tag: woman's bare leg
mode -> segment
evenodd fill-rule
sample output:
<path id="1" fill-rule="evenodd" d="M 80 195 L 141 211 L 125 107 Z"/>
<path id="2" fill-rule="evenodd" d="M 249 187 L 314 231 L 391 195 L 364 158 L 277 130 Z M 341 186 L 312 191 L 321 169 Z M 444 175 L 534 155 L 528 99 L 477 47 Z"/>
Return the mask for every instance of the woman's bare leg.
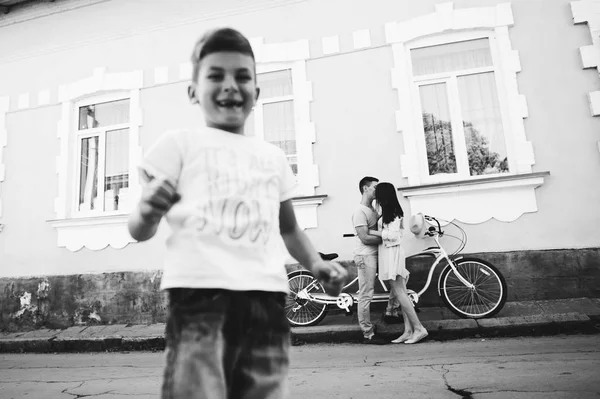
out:
<path id="1" fill-rule="evenodd" d="M 413 332 L 409 339 L 404 342 L 410 344 L 418 342 L 427 336 L 428 332 L 421 323 L 418 317 L 410 299 L 408 296 L 406 288 L 406 279 L 399 276 L 397 279 L 398 284 L 396 284 L 398 297 L 402 307 L 405 316 L 409 322 Z"/>
<path id="2" fill-rule="evenodd" d="M 403 343 L 411 337 L 413 333 L 413 326 L 401 302 L 400 304 L 403 317 L 404 331 L 402 335 L 392 341 L 392 343 Z M 402 277 L 397 276 L 396 280 L 390 280 L 390 288 L 394 293 L 396 298 L 399 302 L 400 295 L 402 282 L 401 281 Z"/>

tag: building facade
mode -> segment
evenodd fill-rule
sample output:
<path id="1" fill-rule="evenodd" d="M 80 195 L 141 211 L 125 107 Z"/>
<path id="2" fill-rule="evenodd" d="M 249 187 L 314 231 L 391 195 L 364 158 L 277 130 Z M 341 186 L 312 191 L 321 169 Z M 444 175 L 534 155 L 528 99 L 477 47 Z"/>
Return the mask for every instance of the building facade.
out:
<path id="1" fill-rule="evenodd" d="M 600 277 L 600 138 L 599 43 L 600 1 L 463 0 L 452 2 L 426 0 L 420 2 L 315 0 L 225 0 L 217 2 L 149 2 L 142 8 L 135 0 L 107 1 L 59 0 L 51 2 L 0 1 L 6 14 L 0 14 L 0 312 L 3 328 L 14 328 L 25 313 L 37 317 L 31 325 L 60 325 L 91 320 L 102 322 L 163 320 L 165 298 L 157 291 L 167 226 L 148 242 L 137 243 L 127 234 L 126 217 L 141 193 L 137 168 L 145 150 L 165 131 L 201 125 L 200 111 L 188 103 L 186 93 L 191 75 L 190 52 L 197 37 L 208 28 L 231 25 L 250 37 L 255 52 L 261 97 L 248 123 L 248 132 L 283 147 L 298 179 L 298 195 L 294 202 L 298 220 L 320 252 L 339 252 L 341 260 L 352 261 L 351 214 L 360 200 L 358 181 L 367 174 L 398 186 L 401 203 L 409 213 L 423 212 L 458 224 L 469 234 L 465 251 L 495 263 L 509 280 L 509 300 L 598 296 Z"/>

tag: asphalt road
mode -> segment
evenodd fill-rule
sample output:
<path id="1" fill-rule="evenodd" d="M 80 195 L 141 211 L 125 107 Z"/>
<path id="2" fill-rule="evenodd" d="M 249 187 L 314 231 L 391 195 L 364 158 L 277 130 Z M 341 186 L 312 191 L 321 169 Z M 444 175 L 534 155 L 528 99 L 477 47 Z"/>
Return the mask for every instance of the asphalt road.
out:
<path id="1" fill-rule="evenodd" d="M 528 338 L 508 338 L 488 340 L 476 339 L 442 342 L 425 341 L 415 345 L 368 346 L 357 344 L 306 345 L 292 348 L 292 366 L 289 377 L 291 394 L 289 398 L 412 398 L 545 398 L 600 398 L 600 335 L 578 335 Z M 132 352 L 124 353 L 45 354 L 0 355 L 0 398 L 66 398 L 89 397 L 106 399 L 123 398 L 156 398 L 161 381 L 163 353 Z"/>

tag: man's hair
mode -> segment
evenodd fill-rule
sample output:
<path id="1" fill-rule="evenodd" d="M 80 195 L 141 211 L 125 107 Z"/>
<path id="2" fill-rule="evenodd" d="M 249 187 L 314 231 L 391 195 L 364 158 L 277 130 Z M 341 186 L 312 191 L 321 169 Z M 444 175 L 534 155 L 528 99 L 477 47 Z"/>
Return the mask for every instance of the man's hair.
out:
<path id="1" fill-rule="evenodd" d="M 247 38 L 237 30 L 230 28 L 217 28 L 206 32 L 196 43 L 193 50 L 191 58 L 193 69 L 192 81 L 196 81 L 200 67 L 200 63 L 203 58 L 210 54 L 218 52 L 236 52 L 250 56 L 255 60 L 254 52 Z"/>
<path id="2" fill-rule="evenodd" d="M 374 177 L 366 176 L 362 178 L 359 183 L 359 190 L 362 195 L 363 193 L 363 186 L 367 185 L 373 182 L 379 182 L 379 179 L 378 179 Z"/>

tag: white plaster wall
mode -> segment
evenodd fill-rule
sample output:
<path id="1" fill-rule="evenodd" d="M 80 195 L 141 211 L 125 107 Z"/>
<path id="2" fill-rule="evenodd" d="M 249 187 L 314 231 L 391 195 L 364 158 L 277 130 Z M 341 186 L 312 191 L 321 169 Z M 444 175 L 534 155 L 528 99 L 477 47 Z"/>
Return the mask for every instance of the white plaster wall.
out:
<path id="1" fill-rule="evenodd" d="M 385 24 L 434 12 L 436 0 L 406 3 L 388 0 L 360 1 L 325 0 L 295 1 L 223 1 L 202 10 L 203 2 L 151 2 L 141 10 L 133 0 L 113 0 L 0 27 L 0 97 L 9 97 L 9 111 L 6 117 L 7 145 L 4 149 L 5 180 L 1 183 L 4 231 L 0 232 L 0 276 L 75 273 L 150 269 L 159 267 L 166 230 L 150 242 L 99 251 L 81 250 L 75 253 L 56 246 L 56 231 L 45 221 L 52 218 L 57 186 L 54 163 L 60 149 L 55 130 L 62 113 L 58 101 L 58 86 L 86 78 L 99 66 L 112 73 L 142 70 L 145 78 L 140 101 L 148 114 L 140 134 L 143 147 L 167 126 L 192 123 L 198 116 L 185 100 L 186 63 L 194 39 L 209 26 L 231 25 L 268 44 L 309 40 L 307 78 L 312 87 L 311 120 L 315 124 L 316 140 L 313 149 L 320 170 L 317 194 L 329 195 L 317 209 L 319 228 L 307 230 L 319 251 L 338 251 L 343 259 L 351 258 L 353 242 L 341 236 L 352 231 L 350 216 L 360 198 L 356 184 L 363 175 L 373 175 L 397 185 L 404 185 L 399 154 L 404 151 L 401 133 L 396 130 L 397 95 L 391 83 L 392 50 L 385 42 Z M 516 0 L 511 3 L 516 24 L 509 31 L 513 49 L 519 51 L 522 70 L 518 77 L 519 92 L 528 98 L 529 116 L 525 124 L 527 139 L 532 142 L 535 155 L 534 171 L 551 171 L 551 175 L 536 192 L 538 212 L 525 215 L 511 223 L 494 221 L 465 226 L 469 235 L 468 251 L 502 251 L 553 248 L 580 248 L 600 245 L 597 205 L 600 201 L 600 170 L 596 145 L 600 120 L 590 115 L 587 95 L 598 82 L 596 70 L 582 70 L 579 48 L 590 43 L 588 27 L 574 25 L 567 0 L 555 0 L 545 3 Z M 492 6 L 502 1 L 455 1 L 454 8 Z M 166 114 L 177 122 L 169 124 Z"/>

